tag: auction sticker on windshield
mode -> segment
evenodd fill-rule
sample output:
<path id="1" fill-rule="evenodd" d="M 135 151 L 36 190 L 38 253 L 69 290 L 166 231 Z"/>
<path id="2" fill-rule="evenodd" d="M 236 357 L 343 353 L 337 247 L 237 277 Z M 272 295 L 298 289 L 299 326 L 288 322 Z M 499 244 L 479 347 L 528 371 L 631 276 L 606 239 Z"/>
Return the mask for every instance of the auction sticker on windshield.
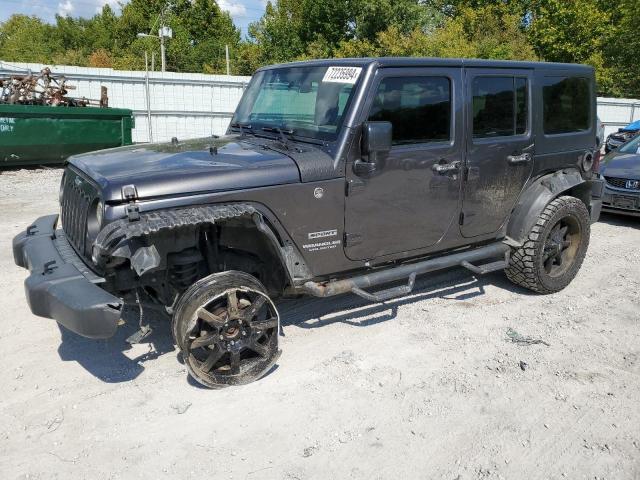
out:
<path id="1" fill-rule="evenodd" d="M 328 68 L 324 76 L 322 81 L 332 83 L 355 84 L 361 72 L 362 68 L 360 67 L 343 67 L 333 66 Z"/>

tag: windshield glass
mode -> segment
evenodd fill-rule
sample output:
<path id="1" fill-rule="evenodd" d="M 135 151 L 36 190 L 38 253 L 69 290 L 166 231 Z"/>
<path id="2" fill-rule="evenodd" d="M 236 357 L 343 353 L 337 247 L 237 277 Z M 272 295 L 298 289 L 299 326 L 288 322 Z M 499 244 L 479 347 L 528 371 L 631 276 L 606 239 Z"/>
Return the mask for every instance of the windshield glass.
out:
<path id="1" fill-rule="evenodd" d="M 639 135 L 634 138 L 625 144 L 619 147 L 620 152 L 623 153 L 630 153 L 634 154 L 639 153 L 640 147 L 640 135 Z"/>
<path id="2" fill-rule="evenodd" d="M 343 66 L 337 67 L 289 67 L 260 71 L 254 76 L 237 109 L 232 120 L 232 126 L 240 125 L 255 130 L 264 129 L 281 129 L 286 133 L 292 133 L 296 136 L 325 140 L 335 140 L 342 124 L 344 114 L 348 108 L 362 70 L 360 67 Z"/>

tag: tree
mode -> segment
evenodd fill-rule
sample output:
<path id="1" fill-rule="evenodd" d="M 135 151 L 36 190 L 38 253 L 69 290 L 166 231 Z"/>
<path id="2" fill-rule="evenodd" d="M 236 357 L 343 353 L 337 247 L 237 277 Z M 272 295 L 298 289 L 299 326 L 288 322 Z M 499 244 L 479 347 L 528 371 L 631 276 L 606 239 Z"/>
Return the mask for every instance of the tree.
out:
<path id="1" fill-rule="evenodd" d="M 638 34 L 640 30 L 640 18 L 638 14 L 638 7 L 637 0 L 621 0 L 615 4 L 615 9 L 610 16 L 608 26 L 611 30 L 603 49 L 603 60 L 611 73 L 610 77 L 600 83 L 606 93 L 639 98 L 640 96 L 640 64 L 636 55 L 640 50 L 640 38 Z"/>
<path id="2" fill-rule="evenodd" d="M 44 23 L 38 18 L 34 16 L 18 15 L 12 15 L 8 20 L 0 25 L 0 58 L 7 61 L 26 62 L 31 62 L 50 61 L 54 52 L 59 49 L 54 39 L 55 27 Z"/>
<path id="3" fill-rule="evenodd" d="M 529 37 L 538 55 L 548 62 L 587 63 L 595 66 L 600 91 L 611 91 L 614 87 L 614 74 L 604 55 L 605 47 L 618 30 L 612 24 L 611 9 L 606 3 L 599 0 L 583 0 L 579 2 L 562 0 L 531 0 L 531 21 L 529 29 Z"/>
<path id="4" fill-rule="evenodd" d="M 243 66 L 251 71 L 260 65 L 309 58 L 325 58 L 344 53 L 343 46 L 348 42 L 356 42 L 356 47 L 375 42 L 377 35 L 381 32 L 392 27 L 402 34 L 408 34 L 416 30 L 427 32 L 435 29 L 440 17 L 439 12 L 419 0 L 326 0 L 322 2 L 315 0 L 277 0 L 267 3 L 265 14 L 259 21 L 252 24 L 249 29 L 250 43 L 253 47 L 246 45 L 241 48 L 244 53 L 251 52 L 251 56 L 244 55 L 243 59 L 251 58 L 251 62 L 243 62 Z"/>
<path id="5" fill-rule="evenodd" d="M 537 58 L 525 35 L 521 27 L 521 18 L 517 15 L 504 11 L 502 6 L 494 5 L 477 8 L 461 7 L 456 16 L 450 18 L 432 32 L 426 33 L 417 28 L 405 35 L 398 27 L 393 26 L 377 35 L 375 41 L 359 40 L 343 42 L 338 55 L 346 57 L 355 56 L 425 56 L 531 60 Z"/>

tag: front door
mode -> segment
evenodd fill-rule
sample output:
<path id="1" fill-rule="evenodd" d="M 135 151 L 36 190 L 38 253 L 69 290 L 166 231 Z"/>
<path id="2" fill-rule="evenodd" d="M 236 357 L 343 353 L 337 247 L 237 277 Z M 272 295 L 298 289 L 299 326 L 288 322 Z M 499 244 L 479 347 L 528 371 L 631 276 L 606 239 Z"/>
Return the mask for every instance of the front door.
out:
<path id="1" fill-rule="evenodd" d="M 532 171 L 534 150 L 534 138 L 532 132 L 531 94 L 532 74 L 531 70 L 487 70 L 466 68 L 467 114 L 466 118 L 467 142 L 466 169 L 461 220 L 461 232 L 466 238 L 497 232 L 507 219 Z"/>
<path id="2" fill-rule="evenodd" d="M 453 224 L 457 225 L 460 191 L 460 166 L 463 159 L 463 140 L 461 107 L 462 82 L 461 69 L 448 68 L 379 69 L 365 106 L 364 120 L 392 122 L 393 128 L 393 147 L 386 158 L 378 162 L 376 173 L 359 176 L 355 174 L 352 164 L 347 165 L 348 190 L 345 215 L 345 252 L 350 259 L 361 260 L 401 253 L 407 255 L 412 251 L 435 245 Z"/>

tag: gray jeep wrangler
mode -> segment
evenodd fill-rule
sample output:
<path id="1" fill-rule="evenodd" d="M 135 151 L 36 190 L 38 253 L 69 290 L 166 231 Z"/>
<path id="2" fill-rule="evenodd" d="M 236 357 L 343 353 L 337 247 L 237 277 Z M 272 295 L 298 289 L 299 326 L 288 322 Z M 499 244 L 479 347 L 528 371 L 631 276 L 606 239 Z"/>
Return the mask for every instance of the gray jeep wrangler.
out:
<path id="1" fill-rule="evenodd" d="M 326 297 L 350 292 L 375 303 L 411 293 L 417 275 L 460 265 L 478 275 L 502 269 L 514 283 L 543 294 L 561 291 L 576 276 L 587 251 L 591 223 L 599 217 L 603 185 L 592 172 L 596 130 L 594 69 L 579 65 L 444 59 L 379 58 L 314 61 L 267 67 L 256 72 L 241 100 L 225 136 L 118 148 L 71 157 L 63 177 L 60 192 L 61 215 L 42 216 L 13 240 L 15 262 L 31 272 L 25 283 L 27 300 L 34 314 L 54 319 L 69 330 L 90 338 L 110 338 L 119 326 L 124 303 L 154 304 L 170 316 L 174 338 L 194 379 L 209 387 L 243 384 L 262 377 L 278 360 L 279 317 L 274 298 L 303 294 Z M 150 330 L 146 324 L 130 341 L 140 341 Z"/>

